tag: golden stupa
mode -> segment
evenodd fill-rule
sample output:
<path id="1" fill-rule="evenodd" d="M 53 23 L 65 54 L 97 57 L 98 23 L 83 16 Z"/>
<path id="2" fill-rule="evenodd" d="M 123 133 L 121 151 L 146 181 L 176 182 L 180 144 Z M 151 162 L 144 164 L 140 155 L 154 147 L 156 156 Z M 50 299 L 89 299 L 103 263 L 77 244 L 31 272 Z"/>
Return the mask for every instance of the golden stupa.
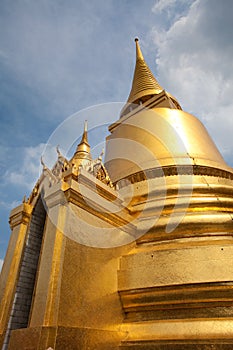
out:
<path id="1" fill-rule="evenodd" d="M 83 136 L 72 159 L 68 160 L 58 151 L 58 159 L 51 171 L 43 163 L 43 171 L 29 198 L 11 212 L 10 221 L 12 232 L 0 279 L 0 337 L 1 350 L 44 350 L 50 348 L 57 350 L 71 349 L 84 350 L 130 350 L 233 349 L 233 320 L 232 316 L 233 280 L 232 256 L 233 252 L 233 169 L 227 165 L 202 124 L 196 117 L 183 111 L 177 100 L 159 85 L 146 63 L 136 38 L 136 63 L 131 92 L 118 120 L 109 127 L 110 134 L 107 138 L 105 164 L 101 158 L 92 159 L 87 138 L 87 125 L 85 124 Z"/>

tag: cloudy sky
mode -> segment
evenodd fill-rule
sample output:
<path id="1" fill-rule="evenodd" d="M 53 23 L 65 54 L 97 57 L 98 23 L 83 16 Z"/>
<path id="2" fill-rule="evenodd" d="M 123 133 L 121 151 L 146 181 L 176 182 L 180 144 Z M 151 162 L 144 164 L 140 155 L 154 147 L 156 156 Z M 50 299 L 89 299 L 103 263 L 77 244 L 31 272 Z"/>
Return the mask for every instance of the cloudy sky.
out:
<path id="1" fill-rule="evenodd" d="M 0 262 L 4 257 L 10 232 L 8 225 L 9 211 L 23 200 L 24 193 L 28 196 L 40 172 L 40 156 L 50 136 L 57 127 L 72 114 L 91 106 L 111 102 L 124 102 L 129 94 L 135 61 L 134 37 L 139 37 L 142 50 L 148 64 L 162 86 L 176 97 L 184 109 L 198 116 L 206 126 L 229 165 L 233 166 L 233 144 L 232 140 L 233 122 L 233 44 L 232 40 L 233 26 L 233 0 L 227 0 L 87 0 L 1 0 L 0 5 L 0 160 L 1 167 L 0 198 Z M 77 129 L 77 139 L 81 133 Z"/>

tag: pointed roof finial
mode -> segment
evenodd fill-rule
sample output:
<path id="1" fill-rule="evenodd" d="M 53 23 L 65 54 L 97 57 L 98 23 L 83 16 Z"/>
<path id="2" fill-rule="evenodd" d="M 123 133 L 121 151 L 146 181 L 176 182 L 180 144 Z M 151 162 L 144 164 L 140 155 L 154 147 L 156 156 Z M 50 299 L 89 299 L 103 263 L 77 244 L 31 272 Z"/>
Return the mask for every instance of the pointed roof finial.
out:
<path id="1" fill-rule="evenodd" d="M 59 149 L 59 145 L 56 146 L 56 151 L 59 158 L 61 155 L 61 153 Z"/>
<path id="2" fill-rule="evenodd" d="M 88 160 L 92 159 L 90 152 L 90 146 L 88 142 L 88 137 L 87 128 L 88 130 L 87 124 L 87 120 L 85 120 L 84 127 L 84 129 L 81 140 L 76 149 L 76 151 L 73 157 L 72 156 L 72 161 L 76 160 L 75 161 L 76 163 L 81 164 L 84 159 Z"/>
<path id="3" fill-rule="evenodd" d="M 163 89 L 159 84 L 153 75 L 146 63 L 142 54 L 139 43 L 139 39 L 135 37 L 136 49 L 136 62 L 134 74 L 131 91 L 127 102 L 130 103 L 136 103 L 143 97 L 149 96 L 148 97 L 150 98 L 152 94 L 153 95 L 157 94 L 163 91 Z"/>
<path id="4" fill-rule="evenodd" d="M 78 146 L 82 144 L 83 143 L 88 144 L 86 145 L 90 145 L 88 143 L 88 132 L 87 134 L 88 127 L 87 120 L 85 120 L 84 125 L 84 131 L 82 137 L 82 138 L 79 145 Z"/>
<path id="5" fill-rule="evenodd" d="M 84 125 L 84 131 L 88 132 L 87 131 L 88 127 L 88 123 L 87 120 L 85 120 Z"/>
<path id="6" fill-rule="evenodd" d="M 45 164 L 42 156 L 41 155 L 40 161 L 43 168 L 43 170 L 47 169 L 46 165 Z"/>
<path id="7" fill-rule="evenodd" d="M 136 46 L 136 59 L 140 59 L 144 60 L 144 57 L 143 57 L 139 43 L 139 40 L 136 36 L 135 40 Z"/>

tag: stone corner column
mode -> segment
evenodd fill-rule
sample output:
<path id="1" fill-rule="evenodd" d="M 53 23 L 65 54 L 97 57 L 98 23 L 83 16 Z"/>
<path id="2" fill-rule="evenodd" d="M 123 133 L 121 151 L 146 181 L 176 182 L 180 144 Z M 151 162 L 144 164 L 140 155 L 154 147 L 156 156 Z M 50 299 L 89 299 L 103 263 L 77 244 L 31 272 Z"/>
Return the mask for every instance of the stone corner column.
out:
<path id="1" fill-rule="evenodd" d="M 12 210 L 10 214 L 9 221 L 10 226 L 12 231 L 7 251 L 1 273 L 0 278 L 0 347 L 3 341 L 11 309 L 11 305 L 13 300 L 15 288 L 17 281 L 20 265 L 21 260 L 25 243 L 26 236 L 29 223 L 31 216 L 32 210 L 32 206 L 27 203 L 23 203 Z"/>

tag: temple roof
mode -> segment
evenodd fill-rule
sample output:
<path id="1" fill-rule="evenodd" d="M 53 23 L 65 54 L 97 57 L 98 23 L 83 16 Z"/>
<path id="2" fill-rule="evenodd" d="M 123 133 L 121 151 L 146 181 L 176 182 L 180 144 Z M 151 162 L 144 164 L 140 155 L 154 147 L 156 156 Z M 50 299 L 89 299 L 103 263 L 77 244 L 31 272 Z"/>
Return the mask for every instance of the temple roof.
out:
<path id="1" fill-rule="evenodd" d="M 136 102 L 140 99 L 145 96 L 149 96 L 153 95 L 158 94 L 164 90 L 159 84 L 152 73 L 145 61 L 140 48 L 139 41 L 136 37 L 135 41 L 136 45 L 136 62 L 133 79 L 131 91 L 128 98 L 127 102 L 130 103 L 134 103 Z"/>

